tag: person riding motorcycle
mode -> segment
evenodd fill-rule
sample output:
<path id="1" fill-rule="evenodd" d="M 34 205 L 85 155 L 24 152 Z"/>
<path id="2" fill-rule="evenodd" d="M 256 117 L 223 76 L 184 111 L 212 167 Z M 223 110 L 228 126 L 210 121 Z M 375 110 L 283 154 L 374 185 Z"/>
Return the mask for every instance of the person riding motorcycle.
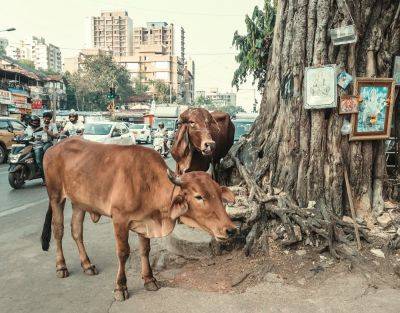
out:
<path id="1" fill-rule="evenodd" d="M 44 144 L 43 147 L 43 154 L 45 153 L 47 149 L 51 147 L 53 144 L 53 140 L 59 136 L 58 131 L 56 124 L 52 122 L 53 114 L 51 111 L 48 111 L 43 113 L 43 123 L 44 121 L 42 140 Z"/>
<path id="2" fill-rule="evenodd" d="M 28 127 L 24 130 L 24 137 L 34 142 L 32 143 L 35 159 L 36 164 L 40 171 L 41 175 L 43 179 L 43 185 L 45 182 L 44 178 L 43 165 L 43 157 L 44 153 L 43 148 L 44 144 L 42 138 L 44 133 L 43 129 L 40 125 L 40 118 L 36 115 L 32 115 L 30 119 Z"/>
<path id="3" fill-rule="evenodd" d="M 168 139 L 168 132 L 166 128 L 164 127 L 164 123 L 160 122 L 158 125 L 158 129 L 156 131 L 154 135 L 155 138 L 162 138 L 163 142 L 161 155 L 166 155 L 168 152 L 168 145 L 167 147 Z"/>
<path id="4" fill-rule="evenodd" d="M 64 127 L 64 131 L 68 136 L 72 136 L 81 135 L 83 132 L 84 128 L 84 124 L 80 121 L 79 122 L 79 117 L 76 111 L 75 110 L 71 110 L 69 114 L 69 120 Z"/>

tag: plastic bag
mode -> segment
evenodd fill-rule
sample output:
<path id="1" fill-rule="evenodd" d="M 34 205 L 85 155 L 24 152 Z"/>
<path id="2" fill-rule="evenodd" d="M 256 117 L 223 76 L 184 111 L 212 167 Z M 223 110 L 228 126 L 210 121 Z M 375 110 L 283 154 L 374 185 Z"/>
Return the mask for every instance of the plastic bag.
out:
<path id="1" fill-rule="evenodd" d="M 341 129 L 341 133 L 344 137 L 344 135 L 348 135 L 350 134 L 352 130 L 352 126 L 350 122 L 346 119 L 344 119 L 343 124 Z"/>

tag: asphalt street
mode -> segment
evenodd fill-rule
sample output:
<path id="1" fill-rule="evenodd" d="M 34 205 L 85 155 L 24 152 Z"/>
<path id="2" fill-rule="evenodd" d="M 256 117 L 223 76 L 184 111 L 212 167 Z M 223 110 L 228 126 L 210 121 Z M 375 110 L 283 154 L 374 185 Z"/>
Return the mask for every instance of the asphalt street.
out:
<path id="1" fill-rule="evenodd" d="M 370 294 L 363 293 L 368 286 L 362 278 L 346 276 L 333 279 L 321 288 L 307 290 L 274 282 L 265 282 L 241 294 L 234 293 L 223 294 L 169 287 L 164 287 L 156 292 L 145 291 L 141 279 L 137 248 L 137 235 L 130 233 L 131 258 L 127 267 L 128 288 L 130 296 L 128 300 L 121 303 L 113 301 L 114 282 L 117 269 L 114 235 L 110 219 L 102 217 L 96 225 L 87 217 L 84 226 L 84 239 L 89 257 L 99 270 L 99 276 L 87 276 L 82 272 L 76 246 L 70 235 L 70 225 L 71 208 L 68 202 L 65 211 L 65 226 L 63 246 L 70 277 L 63 279 L 56 278 L 55 267 L 55 249 L 53 240 L 48 252 L 42 251 L 39 240 L 47 207 L 47 198 L 46 189 L 40 185 L 40 180 L 29 182 L 20 190 L 12 190 L 7 181 L 7 165 L 0 165 L 0 312 L 9 313 L 32 313 L 131 312 L 144 312 L 148 313 L 165 312 L 187 313 L 224 312 L 240 313 L 247 312 L 387 312 L 399 313 L 400 305 L 399 291 L 392 289 L 379 289 Z M 162 249 L 162 240 L 152 240 L 152 250 Z M 168 158 L 167 163 L 173 169 L 173 161 Z"/>

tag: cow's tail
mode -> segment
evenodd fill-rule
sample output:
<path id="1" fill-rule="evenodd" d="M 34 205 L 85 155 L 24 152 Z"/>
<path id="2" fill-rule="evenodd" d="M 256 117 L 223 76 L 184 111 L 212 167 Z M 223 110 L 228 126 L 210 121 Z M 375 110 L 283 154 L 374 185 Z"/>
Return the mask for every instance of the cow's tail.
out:
<path id="1" fill-rule="evenodd" d="M 51 235 L 52 212 L 52 210 L 50 202 L 49 203 L 48 209 L 46 214 L 41 237 L 42 250 L 44 251 L 48 251 L 50 243 Z"/>

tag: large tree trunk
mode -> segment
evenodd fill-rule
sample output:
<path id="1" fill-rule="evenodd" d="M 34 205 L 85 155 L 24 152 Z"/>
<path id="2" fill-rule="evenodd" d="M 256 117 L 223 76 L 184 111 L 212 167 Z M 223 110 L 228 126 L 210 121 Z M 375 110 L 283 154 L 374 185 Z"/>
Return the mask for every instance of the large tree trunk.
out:
<path id="1" fill-rule="evenodd" d="M 354 77 L 391 77 L 393 56 L 400 53 L 400 33 L 399 0 L 346 0 L 355 21 L 359 38 L 357 44 L 333 46 L 328 29 L 346 25 L 351 21 L 344 0 L 279 0 L 277 8 L 277 17 L 266 85 L 261 104 L 260 115 L 255 124 L 248 140 L 240 149 L 238 153 L 239 159 L 262 189 L 275 188 L 282 189 L 293 198 L 299 207 L 307 207 L 310 201 L 316 201 L 316 207 L 341 215 L 346 202 L 343 173 L 345 160 L 349 160 L 350 179 L 354 194 L 357 213 L 364 216 L 380 212 L 383 207 L 382 189 L 385 171 L 384 148 L 384 141 L 356 142 L 349 143 L 348 136 L 342 136 L 340 132 L 344 118 L 335 109 L 327 110 L 305 110 L 303 103 L 303 80 L 305 67 L 328 64 L 336 64 L 341 70 L 345 70 Z M 284 77 L 289 74 L 293 74 L 294 90 L 293 97 L 286 99 L 281 98 L 281 88 Z"/>

